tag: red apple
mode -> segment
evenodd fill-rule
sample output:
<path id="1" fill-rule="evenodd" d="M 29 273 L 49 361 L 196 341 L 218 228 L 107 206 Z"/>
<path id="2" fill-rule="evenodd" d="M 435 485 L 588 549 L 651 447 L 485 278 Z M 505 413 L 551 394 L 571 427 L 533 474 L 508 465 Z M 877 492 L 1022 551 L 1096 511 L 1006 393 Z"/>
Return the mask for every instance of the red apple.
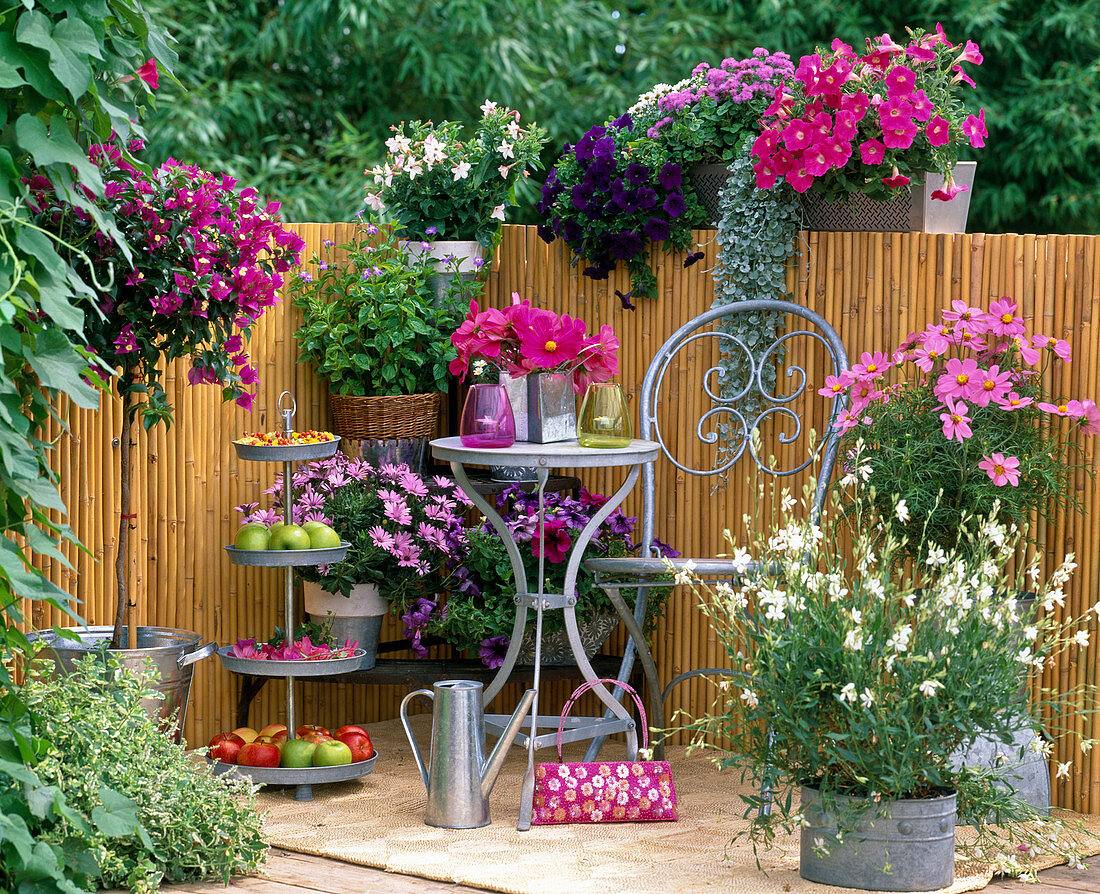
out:
<path id="1" fill-rule="evenodd" d="M 322 726 L 313 724 L 303 725 L 298 727 L 295 733 L 296 737 L 300 738 L 304 738 L 311 733 L 318 733 L 324 735 L 331 735 L 330 730 Z"/>
<path id="2" fill-rule="evenodd" d="M 272 744 L 281 750 L 282 745 L 286 741 L 284 732 L 283 738 L 277 738 L 273 736 L 266 736 L 262 735 L 257 737 L 254 741 L 254 743 L 268 744 Z"/>
<path id="3" fill-rule="evenodd" d="M 242 746 L 238 754 L 238 764 L 243 766 L 258 767 L 278 767 L 280 762 L 280 750 L 275 744 L 271 743 L 252 742 Z"/>
<path id="4" fill-rule="evenodd" d="M 362 732 L 349 731 L 335 737 L 351 749 L 353 762 L 368 760 L 374 755 L 374 749 L 369 735 Z"/>
<path id="5" fill-rule="evenodd" d="M 328 741 L 334 741 L 334 737 L 325 733 L 312 732 L 299 737 L 300 738 L 310 742 L 318 743 Z"/>
<path id="6" fill-rule="evenodd" d="M 312 761 L 314 767 L 346 765 L 352 763 L 352 753 L 350 748 L 345 744 L 337 740 L 330 740 L 318 743 Z"/>
<path id="7" fill-rule="evenodd" d="M 251 728 L 247 727 L 242 727 L 233 730 L 232 733 L 239 736 L 246 744 L 252 741 L 257 737 L 257 732 Z"/>
<path id="8" fill-rule="evenodd" d="M 285 739 L 287 735 L 287 726 L 284 724 L 277 723 L 275 724 L 269 724 L 259 731 L 259 736 L 267 736 L 276 740 Z"/>
<path id="9" fill-rule="evenodd" d="M 351 724 L 339 727 L 333 734 L 337 739 L 341 738 L 346 733 L 351 732 L 355 732 L 368 737 L 369 739 L 369 735 L 363 727 Z"/>
<path id="10" fill-rule="evenodd" d="M 240 749 L 246 744 L 240 737 L 232 733 L 220 733 L 210 740 L 207 756 L 212 759 L 227 763 L 236 763 Z"/>

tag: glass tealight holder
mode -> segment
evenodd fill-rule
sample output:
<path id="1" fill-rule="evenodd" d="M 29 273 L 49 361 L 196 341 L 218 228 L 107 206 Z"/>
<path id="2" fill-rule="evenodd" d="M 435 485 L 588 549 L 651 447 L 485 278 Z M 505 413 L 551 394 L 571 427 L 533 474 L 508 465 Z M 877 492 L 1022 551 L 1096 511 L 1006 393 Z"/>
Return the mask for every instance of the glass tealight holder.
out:
<path id="1" fill-rule="evenodd" d="M 479 448 L 501 448 L 511 446 L 515 440 L 515 425 L 513 413 L 505 388 L 500 384 L 478 383 L 470 387 L 463 408 L 459 429 L 461 443 L 466 447 Z"/>
<path id="2" fill-rule="evenodd" d="M 621 385 L 612 383 L 594 383 L 589 385 L 583 400 L 577 426 L 577 437 L 581 446 L 593 448 L 621 448 L 629 445 L 633 436 L 630 410 Z"/>

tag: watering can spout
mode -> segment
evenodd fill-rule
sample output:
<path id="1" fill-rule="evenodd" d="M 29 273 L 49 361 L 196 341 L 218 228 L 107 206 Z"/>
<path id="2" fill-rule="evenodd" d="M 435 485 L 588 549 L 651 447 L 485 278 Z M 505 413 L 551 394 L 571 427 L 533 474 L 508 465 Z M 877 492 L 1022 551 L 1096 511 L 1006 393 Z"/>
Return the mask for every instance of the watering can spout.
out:
<path id="1" fill-rule="evenodd" d="M 481 794 L 483 798 L 487 799 L 497 779 L 508 752 L 512 745 L 523 721 L 531 707 L 536 693 L 535 689 L 529 689 L 525 693 L 503 731 L 486 763 L 481 776 Z"/>

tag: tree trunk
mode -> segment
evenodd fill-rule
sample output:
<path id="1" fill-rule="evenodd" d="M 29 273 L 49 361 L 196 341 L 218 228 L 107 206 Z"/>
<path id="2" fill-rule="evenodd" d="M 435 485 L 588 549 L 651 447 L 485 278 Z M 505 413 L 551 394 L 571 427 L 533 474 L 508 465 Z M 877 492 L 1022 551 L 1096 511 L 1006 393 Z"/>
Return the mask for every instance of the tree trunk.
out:
<path id="1" fill-rule="evenodd" d="M 115 568 L 117 591 L 116 608 L 111 648 L 116 649 L 121 648 L 123 632 L 126 628 L 129 613 L 128 590 L 127 586 L 129 529 L 131 522 L 131 484 L 130 465 L 131 461 L 132 397 L 128 387 L 130 381 L 124 378 L 118 380 L 122 401 L 122 429 L 120 443 L 120 466 L 121 470 L 120 493 L 120 516 Z M 136 642 L 128 642 L 129 648 L 136 648 Z"/>

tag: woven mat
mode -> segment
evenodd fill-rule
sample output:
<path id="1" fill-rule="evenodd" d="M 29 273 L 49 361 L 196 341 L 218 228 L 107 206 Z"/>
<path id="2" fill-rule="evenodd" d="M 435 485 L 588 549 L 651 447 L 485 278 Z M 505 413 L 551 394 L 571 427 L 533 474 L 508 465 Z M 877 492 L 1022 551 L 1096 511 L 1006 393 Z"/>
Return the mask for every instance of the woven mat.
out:
<path id="1" fill-rule="evenodd" d="M 295 802 L 291 790 L 264 790 L 257 805 L 269 811 L 264 832 L 270 844 L 293 851 L 337 859 L 396 872 L 516 894 L 606 894 L 652 892 L 692 894 L 708 890 L 736 891 L 740 894 L 851 894 L 852 890 L 805 882 L 798 875 L 798 841 L 795 836 L 781 841 L 779 847 L 761 853 L 759 868 L 749 842 L 729 843 L 734 832 L 745 827 L 738 774 L 718 772 L 708 758 L 697 752 L 688 758 L 682 747 L 668 749 L 678 796 L 680 818 L 677 822 L 541 826 L 521 834 L 515 828 L 526 752 L 514 747 L 491 795 L 491 826 L 472 830 L 440 830 L 423 824 L 426 796 L 408 744 L 397 720 L 371 726 L 371 734 L 379 754 L 374 772 L 358 781 L 315 787 L 313 802 Z M 955 868 L 955 882 L 944 894 L 980 890 L 992 879 L 992 869 L 984 864 L 958 859 Z M 1093 840 L 1092 854 L 1100 852 L 1100 815 L 1085 818 Z M 421 744 L 429 741 L 429 716 L 414 717 L 414 729 Z M 610 741 L 602 756 L 619 759 L 623 746 Z"/>

